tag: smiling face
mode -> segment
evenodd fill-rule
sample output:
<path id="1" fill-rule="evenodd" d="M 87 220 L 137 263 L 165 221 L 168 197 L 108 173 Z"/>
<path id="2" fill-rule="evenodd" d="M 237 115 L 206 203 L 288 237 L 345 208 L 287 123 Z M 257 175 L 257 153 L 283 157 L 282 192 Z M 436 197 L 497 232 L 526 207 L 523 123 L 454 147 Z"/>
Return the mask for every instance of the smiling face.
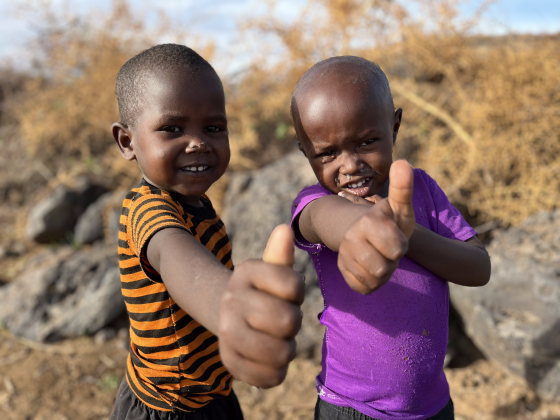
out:
<path id="1" fill-rule="evenodd" d="M 153 185 L 169 192 L 182 202 L 193 205 L 201 205 L 200 198 L 224 173 L 229 162 L 230 156 L 224 93 L 217 76 L 210 74 L 203 74 L 192 76 L 179 71 L 172 73 L 157 74 L 146 79 L 145 89 L 142 95 L 142 109 L 133 127 L 114 125 L 113 132 L 122 153 L 126 159 L 137 161 L 145 179 Z"/>
<path id="2" fill-rule="evenodd" d="M 357 78 L 334 73 L 323 77 L 318 81 L 296 93 L 293 116 L 300 147 L 308 159 L 321 185 L 335 194 L 344 191 L 363 197 L 379 194 L 388 178 L 389 170 L 392 163 L 392 150 L 400 125 L 402 113 L 400 109 L 394 112 L 381 88 L 371 81 L 356 83 Z"/>

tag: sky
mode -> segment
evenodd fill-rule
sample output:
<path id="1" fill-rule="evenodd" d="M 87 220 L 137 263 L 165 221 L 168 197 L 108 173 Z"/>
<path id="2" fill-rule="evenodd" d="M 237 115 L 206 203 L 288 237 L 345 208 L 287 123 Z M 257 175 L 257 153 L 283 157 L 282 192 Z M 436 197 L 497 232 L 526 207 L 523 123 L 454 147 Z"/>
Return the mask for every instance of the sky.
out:
<path id="1" fill-rule="evenodd" d="M 219 48 L 224 48 L 234 42 L 236 25 L 245 16 L 257 13 L 262 9 L 262 0 L 160 0 L 156 3 L 179 23 L 187 21 L 194 22 L 194 31 L 203 36 L 213 40 Z M 560 0 L 497 0 L 490 8 L 480 32 L 488 34 L 501 34 L 511 32 L 534 33 L 549 33 L 560 32 Z M 23 53 L 27 41 L 33 36 L 36 25 L 32 18 L 20 13 L 15 13 L 17 6 L 26 0 L 0 0 L 0 65 L 8 59 L 18 66 L 25 66 L 26 57 Z M 79 13 L 84 13 L 92 9 L 109 10 L 112 0 L 50 0 L 54 7 L 60 7 L 67 2 L 71 9 Z M 305 2 L 304 0 L 277 0 L 277 15 L 288 21 L 297 16 Z M 467 16 L 482 0 L 471 0 L 463 6 L 462 10 Z M 142 0 L 130 0 L 133 4 Z"/>

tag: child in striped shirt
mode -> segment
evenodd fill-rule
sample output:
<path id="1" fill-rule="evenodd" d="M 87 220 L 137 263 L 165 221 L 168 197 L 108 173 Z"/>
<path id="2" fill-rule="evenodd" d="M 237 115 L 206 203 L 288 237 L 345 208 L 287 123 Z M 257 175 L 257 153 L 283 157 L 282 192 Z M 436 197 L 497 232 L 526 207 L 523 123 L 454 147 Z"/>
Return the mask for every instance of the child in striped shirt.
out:
<path id="1" fill-rule="evenodd" d="M 132 58 L 121 69 L 117 77 L 116 90 L 121 121 L 112 125 L 112 131 L 123 158 L 136 161 L 143 175 L 140 185 L 129 193 L 124 201 L 120 220 L 119 253 L 122 289 L 130 320 L 130 349 L 125 377 L 118 392 L 111 420 L 200 419 L 243 419 L 240 407 L 231 387 L 232 376 L 256 386 L 271 387 L 283 381 L 289 363 L 295 355 L 295 336 L 301 325 L 300 306 L 303 300 L 304 288 L 302 277 L 289 266 L 293 263 L 292 235 L 288 226 L 278 227 L 271 237 L 263 261 L 245 261 L 232 272 L 231 247 L 225 228 L 205 193 L 225 172 L 230 156 L 224 93 L 220 79 L 210 64 L 188 47 L 172 44 L 154 46 Z"/>

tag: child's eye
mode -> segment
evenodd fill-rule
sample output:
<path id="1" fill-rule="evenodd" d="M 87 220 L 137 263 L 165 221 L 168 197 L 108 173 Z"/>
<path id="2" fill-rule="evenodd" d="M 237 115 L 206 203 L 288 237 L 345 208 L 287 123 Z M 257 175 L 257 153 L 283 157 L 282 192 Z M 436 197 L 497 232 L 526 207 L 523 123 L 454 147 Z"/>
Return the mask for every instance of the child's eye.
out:
<path id="1" fill-rule="evenodd" d="M 224 131 L 225 130 L 221 127 L 217 126 L 210 126 L 206 128 L 206 131 L 212 133 L 216 133 Z"/>
<path id="2" fill-rule="evenodd" d="M 370 145 L 377 141 L 377 139 L 373 138 L 375 139 L 370 139 L 365 141 L 360 144 L 360 146 L 365 146 Z"/>
<path id="3" fill-rule="evenodd" d="M 319 157 L 328 157 L 333 156 L 335 155 L 335 151 L 329 151 L 322 153 L 316 156 Z"/>
<path id="4" fill-rule="evenodd" d="M 181 132 L 181 128 L 177 126 L 165 126 L 161 128 L 160 131 L 163 131 L 173 133 L 177 133 Z"/>

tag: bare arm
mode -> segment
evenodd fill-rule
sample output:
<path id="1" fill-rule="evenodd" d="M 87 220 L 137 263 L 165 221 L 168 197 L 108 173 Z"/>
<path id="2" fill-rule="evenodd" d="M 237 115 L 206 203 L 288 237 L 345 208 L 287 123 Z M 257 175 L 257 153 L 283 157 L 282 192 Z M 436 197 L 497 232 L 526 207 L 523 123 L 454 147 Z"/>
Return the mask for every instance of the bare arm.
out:
<path id="1" fill-rule="evenodd" d="M 296 343 L 294 338 L 301 326 L 301 312 L 299 307 L 303 301 L 305 288 L 301 275 L 293 270 L 293 236 L 289 227 L 284 225 L 275 229 L 267 246 L 267 253 L 262 260 L 249 260 L 242 263 L 232 272 L 219 263 L 215 257 L 191 235 L 180 229 L 167 228 L 156 233 L 149 242 L 147 252 L 148 261 L 160 274 L 170 294 L 179 306 L 210 331 L 220 338 L 219 350 L 224 365 L 236 378 L 249 384 L 265 388 L 276 386 L 284 380 L 289 363 L 295 356 Z"/>
<path id="2" fill-rule="evenodd" d="M 490 276 L 490 259 L 482 243 L 475 237 L 464 242 L 443 237 L 416 223 L 415 229 L 409 241 L 407 256 L 443 279 L 450 282 L 465 286 L 482 286 L 488 283 Z"/>
<path id="3" fill-rule="evenodd" d="M 225 290 L 232 273 L 215 258 L 213 254 L 198 242 L 193 236 L 182 230 L 170 228 L 162 230 L 155 234 L 148 244 L 147 254 L 148 260 L 152 266 L 161 276 L 170 294 L 178 305 L 190 315 L 214 334 L 218 334 L 218 316 L 221 297 Z"/>
<path id="4" fill-rule="evenodd" d="M 389 176 L 391 180 L 388 197 L 372 207 L 356 205 L 342 197 L 336 196 L 321 197 L 308 205 L 302 212 L 298 221 L 298 228 L 303 237 L 312 243 L 322 243 L 331 249 L 338 252 L 338 267 L 349 286 L 358 293 L 369 294 L 376 290 L 388 281 L 408 249 L 408 240 L 414 229 L 415 218 L 412 206 L 413 180 L 412 168 L 406 161 L 398 161 L 392 164 Z"/>
<path id="5" fill-rule="evenodd" d="M 320 243 L 325 245 L 332 250 L 338 252 L 343 239 L 350 226 L 370 210 L 367 206 L 356 205 L 342 197 L 331 195 L 322 197 L 308 204 L 301 213 L 298 222 L 299 231 L 305 239 L 312 243 Z"/>
<path id="6" fill-rule="evenodd" d="M 409 240 L 406 256 L 418 263 L 443 279 L 450 282 L 465 286 L 482 286 L 488 283 L 491 269 L 490 258 L 483 245 L 476 236 L 466 241 L 454 240 L 441 236 L 416 223 L 413 233 Z M 357 207 L 371 207 L 374 203 L 382 201 L 381 197 L 377 196 L 364 199 L 344 192 L 341 196 L 348 200 L 349 205 Z"/>

